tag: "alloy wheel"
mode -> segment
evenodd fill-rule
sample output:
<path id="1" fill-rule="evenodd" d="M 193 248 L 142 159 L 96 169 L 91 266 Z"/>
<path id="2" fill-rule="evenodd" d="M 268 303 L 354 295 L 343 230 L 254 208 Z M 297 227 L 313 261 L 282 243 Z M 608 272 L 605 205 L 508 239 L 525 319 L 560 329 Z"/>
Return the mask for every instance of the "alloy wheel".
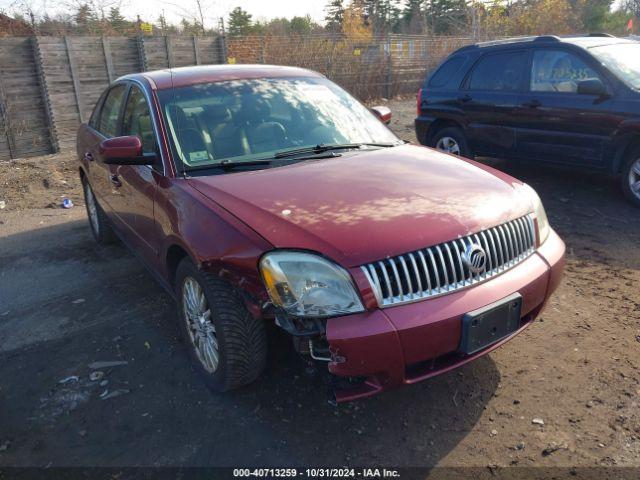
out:
<path id="1" fill-rule="evenodd" d="M 448 153 L 456 155 L 460 155 L 460 146 L 454 138 L 448 136 L 444 136 L 437 141 L 436 145 L 436 149 Z"/>
<path id="2" fill-rule="evenodd" d="M 628 178 L 630 189 L 634 196 L 640 199 L 640 157 L 632 165 L 629 171 L 629 178 Z"/>
<path id="3" fill-rule="evenodd" d="M 210 373 L 214 373 L 217 369 L 219 364 L 219 355 L 218 339 L 216 335 L 216 330 L 211 317 L 211 311 L 201 286 L 194 278 L 189 276 L 184 279 L 182 287 L 182 306 L 188 333 L 198 359 L 205 370 Z"/>

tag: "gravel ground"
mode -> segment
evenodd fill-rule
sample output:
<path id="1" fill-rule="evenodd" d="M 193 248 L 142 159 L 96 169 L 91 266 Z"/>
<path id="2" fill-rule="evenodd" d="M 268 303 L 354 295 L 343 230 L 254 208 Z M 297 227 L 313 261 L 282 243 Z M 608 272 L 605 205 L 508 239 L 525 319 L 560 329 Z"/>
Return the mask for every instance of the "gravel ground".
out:
<path id="1" fill-rule="evenodd" d="M 326 403 L 322 382 L 309 376 L 283 336 L 274 332 L 269 370 L 254 384 L 233 393 L 215 395 L 207 391 L 189 364 L 175 324 L 174 305 L 139 262 L 120 245 L 97 248 L 90 237 L 73 156 L 59 155 L 0 163 L 0 245 L 0 466 L 185 466 L 371 465 L 477 467 L 489 475 L 509 466 L 578 468 L 600 466 L 640 467 L 640 211 L 625 203 L 615 181 L 599 176 L 498 162 L 496 166 L 531 184 L 542 196 L 552 225 L 568 244 L 566 278 L 540 318 L 528 330 L 493 353 L 458 370 L 410 387 L 334 408 Z M 414 99 L 389 101 L 394 113 L 392 129 L 413 142 Z M 118 360 L 127 364 L 91 369 L 91 362 Z M 68 211 L 58 207 L 64 196 L 77 205 Z M 102 371 L 103 378 L 91 382 L 89 374 Z"/>

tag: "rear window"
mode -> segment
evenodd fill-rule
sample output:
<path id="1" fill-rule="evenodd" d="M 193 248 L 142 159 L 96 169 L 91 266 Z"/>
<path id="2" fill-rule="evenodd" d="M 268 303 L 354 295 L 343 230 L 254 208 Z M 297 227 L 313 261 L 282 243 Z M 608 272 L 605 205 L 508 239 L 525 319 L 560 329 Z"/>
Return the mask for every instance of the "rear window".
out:
<path id="1" fill-rule="evenodd" d="M 465 61 L 465 57 L 461 56 L 458 56 L 451 58 L 441 65 L 439 69 L 434 73 L 429 82 L 429 87 L 441 87 L 447 84 L 452 77 L 460 68 Z"/>
<path id="2" fill-rule="evenodd" d="M 481 58 L 474 68 L 469 81 L 469 90 L 497 91 L 509 92 L 518 91 L 521 87 L 525 70 L 526 54 L 523 52 L 509 52 L 511 53 L 492 54 Z"/>

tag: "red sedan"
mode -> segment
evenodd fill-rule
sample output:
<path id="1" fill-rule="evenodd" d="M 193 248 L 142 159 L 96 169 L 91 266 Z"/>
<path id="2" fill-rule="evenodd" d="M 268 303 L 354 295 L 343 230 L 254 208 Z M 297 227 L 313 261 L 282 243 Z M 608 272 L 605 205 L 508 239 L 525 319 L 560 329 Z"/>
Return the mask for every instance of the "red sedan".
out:
<path id="1" fill-rule="evenodd" d="M 177 301 L 179 322 L 194 363 L 212 389 L 222 391 L 243 386 L 260 376 L 267 358 L 266 323 L 274 323 L 289 333 L 299 353 L 325 365 L 334 378 L 336 401 L 354 399 L 427 378 L 466 363 L 496 348 L 531 324 L 561 280 L 565 245 L 550 227 L 538 194 L 524 183 L 481 164 L 421 147 L 405 144 L 386 127 L 391 112 L 382 106 L 370 110 L 320 74 L 298 68 L 224 65 L 148 72 L 120 77 L 101 97 L 88 124 L 80 126 L 77 145 L 90 227 L 97 242 L 106 243 L 118 237 L 133 250 Z"/>

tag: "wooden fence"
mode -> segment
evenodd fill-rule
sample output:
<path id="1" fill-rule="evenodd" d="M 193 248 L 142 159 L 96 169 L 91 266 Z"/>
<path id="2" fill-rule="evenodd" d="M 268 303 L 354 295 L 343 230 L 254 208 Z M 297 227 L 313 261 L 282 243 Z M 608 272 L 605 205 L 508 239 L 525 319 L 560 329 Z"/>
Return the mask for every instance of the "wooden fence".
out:
<path id="1" fill-rule="evenodd" d="M 222 37 L 83 37 L 76 36 L 59 37 L 0 37 L 0 160 L 40 155 L 74 149 L 77 126 L 87 120 L 100 94 L 113 80 L 128 73 L 190 65 L 224 63 L 225 59 Z"/>
<path id="2" fill-rule="evenodd" d="M 190 65 L 230 63 L 259 63 L 293 65 L 318 70 L 362 99 L 385 97 L 415 92 L 427 73 L 451 51 L 473 40 L 469 38 L 435 37 L 396 35 L 374 38 L 348 39 L 326 35 L 309 35 L 302 37 L 233 37 L 226 39 L 222 36 L 211 37 L 163 36 L 137 37 L 0 37 L 0 160 L 33 156 L 72 150 L 75 144 L 75 133 L 79 124 L 87 120 L 100 94 L 113 80 L 127 73 Z"/>

